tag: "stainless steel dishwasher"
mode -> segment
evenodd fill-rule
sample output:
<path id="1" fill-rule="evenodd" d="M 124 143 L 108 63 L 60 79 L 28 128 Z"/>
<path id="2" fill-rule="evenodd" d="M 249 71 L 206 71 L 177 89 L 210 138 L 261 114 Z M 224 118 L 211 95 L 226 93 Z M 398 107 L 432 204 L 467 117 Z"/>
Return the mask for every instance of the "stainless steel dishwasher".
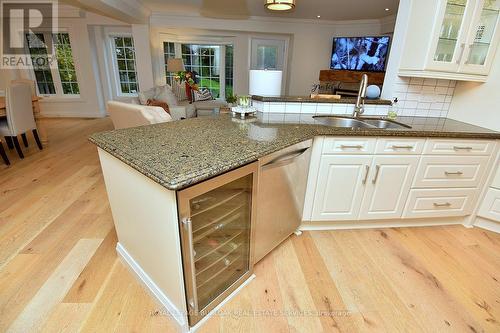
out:
<path id="1" fill-rule="evenodd" d="M 298 228 L 301 222 L 311 153 L 312 140 L 308 140 L 259 159 L 259 184 L 257 194 L 257 219 L 254 234 L 254 261 L 258 262 Z"/>

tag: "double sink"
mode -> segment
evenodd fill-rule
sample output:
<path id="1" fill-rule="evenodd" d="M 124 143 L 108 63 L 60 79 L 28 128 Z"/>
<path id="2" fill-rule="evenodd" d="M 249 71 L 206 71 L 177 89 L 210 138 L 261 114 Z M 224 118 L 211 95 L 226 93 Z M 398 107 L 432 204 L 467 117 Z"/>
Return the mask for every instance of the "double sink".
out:
<path id="1" fill-rule="evenodd" d="M 382 118 L 361 117 L 355 118 L 351 117 L 331 116 L 314 116 L 315 120 L 324 125 L 335 127 L 349 128 L 378 129 L 400 129 L 411 128 L 411 126 L 390 120 Z"/>

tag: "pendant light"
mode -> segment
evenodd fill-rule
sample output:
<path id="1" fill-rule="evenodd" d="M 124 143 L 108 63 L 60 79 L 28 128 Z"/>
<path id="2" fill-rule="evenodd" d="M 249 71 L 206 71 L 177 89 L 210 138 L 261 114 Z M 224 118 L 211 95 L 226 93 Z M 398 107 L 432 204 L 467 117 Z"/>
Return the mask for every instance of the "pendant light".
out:
<path id="1" fill-rule="evenodd" d="M 265 6 L 268 10 L 279 11 L 287 11 L 293 9 L 295 6 L 295 0 L 266 0 Z"/>

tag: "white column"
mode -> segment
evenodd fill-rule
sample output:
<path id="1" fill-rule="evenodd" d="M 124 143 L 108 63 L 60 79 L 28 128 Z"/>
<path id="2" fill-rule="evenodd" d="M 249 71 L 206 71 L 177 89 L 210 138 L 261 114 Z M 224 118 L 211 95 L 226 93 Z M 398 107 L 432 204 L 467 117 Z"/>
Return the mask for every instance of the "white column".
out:
<path id="1" fill-rule="evenodd" d="M 136 62 L 138 79 L 140 90 L 144 91 L 154 87 L 153 68 L 151 52 L 150 39 L 150 34 L 149 25 L 132 24 L 132 31 L 134 42 L 136 58 Z"/>

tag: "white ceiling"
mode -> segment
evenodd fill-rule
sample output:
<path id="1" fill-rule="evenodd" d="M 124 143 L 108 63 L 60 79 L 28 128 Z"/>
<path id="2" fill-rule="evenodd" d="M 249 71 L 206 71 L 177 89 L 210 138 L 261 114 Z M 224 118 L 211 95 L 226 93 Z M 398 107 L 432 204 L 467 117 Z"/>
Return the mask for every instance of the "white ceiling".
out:
<path id="1" fill-rule="evenodd" d="M 305 19 L 318 19 L 316 15 L 321 15 L 321 20 L 346 20 L 369 19 L 376 19 L 391 15 L 395 15 L 397 11 L 399 0 L 296 0 L 296 7 L 293 11 L 285 13 L 270 12 L 264 8 L 265 0 L 140 0 L 145 6 L 149 7 L 152 11 L 172 14 L 185 13 L 201 14 L 202 16 L 228 18 L 242 18 L 250 16 L 283 17 Z M 389 12 L 384 9 L 389 7 Z"/>

